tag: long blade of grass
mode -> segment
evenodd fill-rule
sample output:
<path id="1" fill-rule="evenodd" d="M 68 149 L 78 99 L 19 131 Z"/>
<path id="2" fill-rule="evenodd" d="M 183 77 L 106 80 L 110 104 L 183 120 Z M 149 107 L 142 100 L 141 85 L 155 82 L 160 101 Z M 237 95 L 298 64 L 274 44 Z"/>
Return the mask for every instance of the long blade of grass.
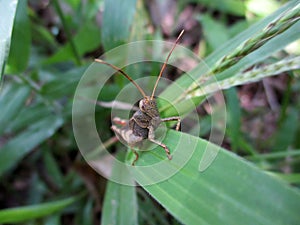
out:
<path id="1" fill-rule="evenodd" d="M 10 140 L 0 149 L 0 176 L 2 176 L 4 172 L 14 167 L 18 162 L 20 160 L 29 152 L 45 140 L 53 135 L 58 128 L 63 124 L 63 119 L 54 115 L 48 115 L 47 117 L 40 120 L 32 124 L 26 129 Z"/>
<path id="2" fill-rule="evenodd" d="M 260 160 L 264 159 L 268 160 L 268 159 L 272 160 L 273 159 L 277 159 L 289 157 L 296 156 L 300 156 L 300 150 L 296 149 L 296 150 L 280 151 L 273 152 L 271 153 L 259 154 L 247 157 L 246 158 L 250 160 Z"/>
<path id="3" fill-rule="evenodd" d="M 133 225 L 138 224 L 137 219 L 137 202 L 135 188 L 134 186 L 129 186 L 116 183 L 112 181 L 108 181 L 105 194 L 103 210 L 101 221 L 101 224 L 121 225 L 122 224 L 131 224 Z M 117 163 L 113 168 L 113 174 L 117 174 L 122 177 L 122 179 L 126 180 L 128 175 L 127 171 L 123 171 L 123 167 L 119 167 Z M 119 160 L 125 157 L 125 152 L 120 152 L 120 153 L 117 157 Z"/>
<path id="4" fill-rule="evenodd" d="M 130 27 L 133 21 L 134 16 L 136 7 L 136 0 L 127 0 L 129 1 L 117 0 L 113 1 L 109 0 L 105 0 L 105 8 L 103 14 L 103 21 L 102 34 L 101 32 L 102 37 L 103 45 L 106 51 L 125 43 L 128 39 L 130 34 Z"/>
<path id="5" fill-rule="evenodd" d="M 16 9 L 18 0 L 11 1 L 13 0 L 2 0 L 0 3 L 0 14 L 4 19 L 0 20 L 0 82 L 4 71 L 4 68 L 8 54 L 9 50 L 11 37 L 12 33 L 13 23 L 15 16 Z"/>
<path id="6" fill-rule="evenodd" d="M 22 1 L 18 1 L 16 13 L 12 35 L 11 45 L 9 55 L 7 66 L 8 66 L 9 73 L 17 73 L 21 72 L 25 70 L 27 66 L 29 61 L 31 42 L 30 21 L 28 17 L 27 10 L 27 0 Z M 3 18 L 5 18 L 4 15 L 1 14 Z M 2 19 L 5 21 L 7 19 Z"/>
<path id="7" fill-rule="evenodd" d="M 25 106 L 25 102 L 28 97 L 30 93 L 30 89 L 26 86 L 21 86 L 17 84 L 11 84 L 13 85 L 9 85 L 5 86 L 0 94 L 0 107 L 1 111 L 0 118 L 0 136 L 7 128 L 8 124 L 10 124 L 17 116 L 20 112 L 21 109 Z"/>
<path id="8" fill-rule="evenodd" d="M 49 215 L 53 214 L 60 211 L 79 200 L 82 196 L 82 194 L 76 196 L 67 198 L 64 199 L 51 202 L 38 204 L 36 205 L 20 207 L 12 208 L 8 209 L 0 210 L 0 223 L 17 223 L 35 219 Z"/>
<path id="9" fill-rule="evenodd" d="M 235 88 L 231 88 L 225 92 L 226 99 L 227 104 L 226 106 L 228 117 L 228 121 L 226 127 L 227 127 L 228 135 L 230 139 L 231 143 L 231 147 L 233 151 L 237 151 L 238 149 L 240 139 L 242 139 L 241 126 L 242 117 L 241 116 L 241 109 L 239 105 L 239 102 L 237 90 Z"/>
<path id="10" fill-rule="evenodd" d="M 193 93 L 193 96 L 203 96 L 217 91 L 221 89 L 223 90 L 232 87 L 249 83 L 257 81 L 267 77 L 281 74 L 284 72 L 300 69 L 300 56 L 292 57 L 285 58 L 275 63 L 267 65 L 262 66 L 258 68 L 254 68 L 248 71 L 236 73 L 237 74 L 233 77 L 216 82 L 206 85 L 204 85 L 201 89 L 197 90 Z"/>
<path id="11" fill-rule="evenodd" d="M 262 224 L 266 225 L 283 224 L 298 224 L 300 220 L 299 207 L 300 209 L 300 193 L 282 181 L 265 173 L 243 159 L 221 148 L 219 153 L 211 165 L 203 172 L 199 172 L 199 162 L 206 148 L 209 147 L 217 151 L 220 147 L 212 144 L 202 139 L 186 134 L 177 132 L 170 130 L 167 134 L 164 143 L 175 152 L 174 156 L 172 161 L 168 161 L 167 169 L 180 168 L 180 165 L 175 163 L 176 157 L 183 158 L 188 147 L 196 146 L 193 155 L 186 165 L 182 168 L 174 175 L 164 181 L 150 185 L 143 186 L 143 188 L 180 221 L 185 224 L 234 224 L 238 223 L 247 224 Z M 154 166 L 148 167 L 139 167 L 134 171 L 137 180 L 141 185 L 154 181 L 168 170 L 158 169 Z M 161 149 L 159 148 L 154 151 L 142 154 L 137 165 L 148 165 L 156 162 L 164 156 Z"/>

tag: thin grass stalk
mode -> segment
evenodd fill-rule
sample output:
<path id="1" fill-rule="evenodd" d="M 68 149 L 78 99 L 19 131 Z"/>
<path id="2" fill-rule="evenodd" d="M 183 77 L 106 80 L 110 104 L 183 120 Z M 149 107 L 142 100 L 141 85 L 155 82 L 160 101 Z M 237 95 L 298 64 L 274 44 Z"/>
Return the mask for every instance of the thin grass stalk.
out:
<path id="1" fill-rule="evenodd" d="M 220 90 L 227 89 L 231 87 L 248 83 L 255 82 L 263 78 L 280 74 L 284 72 L 289 71 L 300 69 L 300 56 L 290 58 L 286 58 L 275 63 L 264 66 L 250 70 L 245 72 L 241 72 L 230 78 L 210 84 L 194 91 L 191 96 L 194 97 L 199 96 L 203 96 L 214 92 Z"/>
<path id="2" fill-rule="evenodd" d="M 270 23 L 261 31 L 251 37 L 239 46 L 231 53 L 225 56 L 216 63 L 210 71 L 204 74 L 197 80 L 179 97 L 178 102 L 183 99 L 192 97 L 193 96 L 197 96 L 197 94 L 192 92 L 197 92 L 200 86 L 210 79 L 214 75 L 222 72 L 236 64 L 242 59 L 246 56 L 250 54 L 262 46 L 275 37 L 284 32 L 297 22 L 300 18 L 300 3 L 294 7 L 284 12 L 276 19 Z"/>

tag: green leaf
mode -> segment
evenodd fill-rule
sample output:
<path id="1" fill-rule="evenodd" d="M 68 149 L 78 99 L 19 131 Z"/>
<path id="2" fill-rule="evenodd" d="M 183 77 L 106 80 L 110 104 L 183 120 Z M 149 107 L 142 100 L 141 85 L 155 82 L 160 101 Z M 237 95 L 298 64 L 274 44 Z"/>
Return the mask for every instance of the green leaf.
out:
<path id="1" fill-rule="evenodd" d="M 12 31 L 14 18 L 15 18 L 15 14 L 17 5 L 17 1 L 12 2 L 11 0 L 4 0 L 0 1 L 0 14 L 4 19 L 0 20 L 0 82 L 4 71 L 4 68 L 8 54 L 11 40 Z"/>
<path id="2" fill-rule="evenodd" d="M 223 45 L 223 43 L 227 42 L 229 38 L 229 31 L 227 27 L 223 24 L 215 20 L 208 14 L 205 14 L 200 16 L 199 15 L 198 19 L 201 23 L 203 28 L 203 32 L 206 40 L 213 50 L 216 49 L 222 45 Z"/>
<path id="3" fill-rule="evenodd" d="M 56 214 L 52 214 L 54 215 L 49 216 L 46 218 L 45 218 L 44 222 L 45 220 L 44 224 L 47 225 L 60 225 L 61 223 L 60 219 L 61 221 L 60 215 Z"/>
<path id="4" fill-rule="evenodd" d="M 8 209 L 0 210 L 0 223 L 11 223 L 24 222 L 28 220 L 32 220 L 35 219 L 49 215 L 51 215 L 62 210 L 68 206 L 74 203 L 80 199 L 82 195 L 78 195 L 76 196 L 67 198 L 47 203 L 45 203 L 29 206 L 19 207 Z"/>
<path id="5" fill-rule="evenodd" d="M 240 130 L 241 124 L 241 112 L 239 103 L 238 94 L 235 88 L 232 88 L 225 91 L 226 100 L 227 104 L 226 106 L 228 118 L 227 127 L 228 132 L 230 137 L 232 149 L 236 151 L 239 145 L 239 141 L 242 137 L 241 136 Z"/>
<path id="6" fill-rule="evenodd" d="M 284 180 L 289 183 L 292 183 L 298 185 L 300 184 L 300 173 L 285 174 L 279 173 L 272 173 L 270 174 L 274 174 L 274 175 L 279 177 L 280 179 Z"/>
<path id="7" fill-rule="evenodd" d="M 109 0 L 105 0 L 105 8 L 103 14 L 103 18 L 102 37 L 103 45 L 106 51 L 116 47 L 127 42 L 130 34 L 130 27 L 133 21 L 134 16 L 136 8 L 136 0 L 126 0 L 128 1 L 118 0 L 113 1 Z"/>
<path id="8" fill-rule="evenodd" d="M 94 210 L 94 201 L 92 197 L 86 202 L 86 203 L 82 211 L 81 209 L 80 212 L 79 216 L 80 220 L 81 220 L 79 224 L 85 225 L 89 225 L 93 224 L 93 219 L 94 219 L 91 215 L 93 214 Z M 81 214 L 83 215 L 80 215 Z"/>
<path id="9" fill-rule="evenodd" d="M 30 93 L 30 89 L 26 86 L 21 86 L 17 84 L 8 84 L 1 90 L 0 95 L 0 106 L 1 110 L 0 117 L 0 134 L 2 134 L 10 123 L 15 119 L 25 105 L 25 101 L 26 101 Z"/>
<path id="10" fill-rule="evenodd" d="M 299 110 L 293 109 L 295 108 L 290 108 L 290 110 L 288 110 L 287 115 L 285 119 L 279 128 L 278 131 L 275 136 L 274 141 L 273 149 L 277 151 L 285 150 L 286 149 L 292 144 L 296 137 L 296 133 L 299 126 L 298 122 L 299 120 Z"/>
<path id="11" fill-rule="evenodd" d="M 228 13 L 234 15 L 240 16 L 244 16 L 245 14 L 246 7 L 244 2 L 240 0 L 189 0 L 187 1 L 182 1 L 182 3 L 195 2 L 203 5 L 209 8 L 215 9 L 220 11 L 224 13 Z"/>
<path id="12" fill-rule="evenodd" d="M 18 162 L 20 160 L 34 148 L 48 138 L 52 136 L 55 132 L 63 123 L 62 118 L 55 115 L 46 115 L 48 116 L 32 124 L 25 130 L 7 142 L 0 150 L 0 177 L 5 172 L 15 166 Z"/>
<path id="13" fill-rule="evenodd" d="M 41 94 L 45 96 L 49 99 L 53 99 L 53 100 L 61 98 L 67 96 L 73 95 L 73 94 L 80 79 L 86 70 L 88 66 L 84 66 L 80 67 L 77 67 L 66 72 L 62 73 L 57 73 L 52 80 L 43 85 L 41 89 Z"/>
<path id="14" fill-rule="evenodd" d="M 300 219 L 299 209 L 300 207 L 300 192 L 278 179 L 267 174 L 238 156 L 204 140 L 184 133 L 181 133 L 170 130 L 167 134 L 164 143 L 174 152 L 172 161 L 167 161 L 165 167 L 161 168 L 154 166 L 145 166 L 154 163 L 165 156 L 161 148 L 142 154 L 137 163 L 137 169 L 133 169 L 137 180 L 143 187 L 148 192 L 175 217 L 184 224 L 235 224 L 238 222 L 244 224 L 262 224 L 266 225 L 283 224 L 298 224 Z M 203 172 L 199 172 L 199 163 L 207 146 L 212 151 L 219 151 L 217 157 L 207 169 Z M 155 183 L 157 177 L 174 168 L 178 170 L 176 174 L 161 182 Z M 187 148 L 193 148 L 195 145 L 195 150 L 189 161 L 185 164 L 183 168 L 177 162 L 188 154 Z M 155 184 L 143 186 L 144 183 L 151 183 Z M 139 168 L 138 165 L 144 165 Z"/>
<path id="15" fill-rule="evenodd" d="M 79 31 L 74 38 L 73 43 L 74 41 L 75 48 L 77 49 L 79 56 L 83 56 L 84 54 L 89 52 L 95 49 L 99 46 L 101 41 L 100 30 L 96 25 L 91 22 L 87 22 Z M 53 55 L 42 63 L 47 64 L 48 64 L 67 61 L 70 60 L 76 61 L 73 57 L 72 58 L 73 54 L 72 49 L 70 43 L 67 43 L 66 45 L 61 48 Z"/>
<path id="16" fill-rule="evenodd" d="M 18 116 L 12 120 L 10 122 L 7 126 L 5 130 L 8 133 L 14 133 L 18 132 L 35 123 L 35 122 L 47 117 L 48 115 L 52 113 L 51 108 L 49 107 L 45 107 L 45 104 L 41 103 L 31 106 L 25 107 L 22 109 L 20 109 L 19 114 L 23 116 Z"/>
<path id="17" fill-rule="evenodd" d="M 50 149 L 43 149 L 43 162 L 44 162 L 47 173 L 51 174 L 53 181 L 59 188 L 63 187 L 64 183 L 63 175 L 60 170 L 59 165 L 59 161 L 55 159 Z"/>
<path id="18" fill-rule="evenodd" d="M 32 24 L 32 40 L 35 44 L 35 46 L 42 46 L 44 52 L 45 51 L 53 51 L 57 49 L 58 48 L 58 44 L 55 39 L 55 35 L 54 37 L 50 30 L 43 26 L 39 24 Z M 39 20 L 38 15 L 36 19 L 35 17 L 34 19 Z M 40 54 L 39 56 L 41 56 Z"/>
<path id="19" fill-rule="evenodd" d="M 8 69 L 9 73 L 20 73 L 26 69 L 29 61 L 31 42 L 31 36 L 30 23 L 27 12 L 27 0 L 23 0 L 18 2 L 12 35 L 11 46 L 8 61 Z"/>
<path id="20" fill-rule="evenodd" d="M 259 154 L 251 156 L 246 157 L 251 160 L 260 160 L 264 159 L 268 160 L 284 158 L 289 157 L 296 156 L 300 156 L 300 150 L 298 149 L 294 149 L 296 150 L 280 151 L 270 153 L 260 154 Z"/>
<path id="21" fill-rule="evenodd" d="M 123 185 L 110 181 L 108 181 L 105 194 L 104 203 L 101 221 L 101 224 L 109 224 L 113 225 L 124 224 L 133 224 L 131 225 L 137 224 L 137 202 L 135 188 L 134 186 Z M 119 164 L 115 164 L 113 168 L 113 174 L 117 174 L 125 180 L 130 179 L 127 172 L 123 170 L 123 167 L 119 167 Z M 125 152 L 121 152 L 118 156 L 118 160 L 122 160 L 125 156 Z"/>
<path id="22" fill-rule="evenodd" d="M 70 23 L 71 18 L 70 15 L 66 14 L 63 9 L 59 1 L 57 0 L 52 0 L 51 2 L 53 5 L 60 19 L 64 29 L 65 33 L 70 45 L 70 49 L 72 52 L 73 59 L 76 63 L 76 65 L 80 65 L 82 64 L 81 59 L 79 55 L 78 50 L 75 45 L 73 38 L 73 36 L 71 32 Z M 70 20 L 67 19 L 69 18 Z"/>
<path id="23" fill-rule="evenodd" d="M 155 225 L 157 224 L 162 225 L 166 225 L 170 224 L 170 223 L 165 215 L 165 211 L 163 211 L 154 204 L 156 204 L 150 196 L 144 191 L 142 191 L 138 189 L 138 193 L 140 197 L 138 198 L 138 202 L 139 210 L 138 208 L 139 216 L 139 224 L 144 224 Z"/>

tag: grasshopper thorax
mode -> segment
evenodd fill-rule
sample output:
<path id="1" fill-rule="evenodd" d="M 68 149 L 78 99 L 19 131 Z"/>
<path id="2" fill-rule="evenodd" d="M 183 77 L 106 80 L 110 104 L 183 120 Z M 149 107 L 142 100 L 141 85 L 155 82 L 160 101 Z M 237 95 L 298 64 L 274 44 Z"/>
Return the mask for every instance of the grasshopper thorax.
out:
<path id="1" fill-rule="evenodd" d="M 160 116 L 159 115 L 159 114 L 157 106 L 156 101 L 155 99 L 150 97 L 151 96 L 146 96 L 141 100 L 140 100 L 139 104 L 139 108 L 142 112 L 146 114 L 152 118 Z"/>

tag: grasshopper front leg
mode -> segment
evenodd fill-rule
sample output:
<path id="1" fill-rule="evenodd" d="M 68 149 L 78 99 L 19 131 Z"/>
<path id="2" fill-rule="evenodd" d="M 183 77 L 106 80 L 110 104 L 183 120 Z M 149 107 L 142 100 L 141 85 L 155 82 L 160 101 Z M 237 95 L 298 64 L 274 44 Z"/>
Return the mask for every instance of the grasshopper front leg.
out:
<path id="1" fill-rule="evenodd" d="M 176 129 L 176 131 L 178 131 L 180 127 L 181 122 L 181 118 L 178 116 L 173 116 L 175 117 L 162 118 L 161 121 L 164 122 L 173 121 L 177 120 Z"/>
<path id="2" fill-rule="evenodd" d="M 165 151 L 169 160 L 173 159 L 172 158 L 172 155 L 171 157 L 170 152 L 167 146 L 161 142 L 155 140 L 154 133 L 154 126 L 150 126 L 149 128 L 149 132 L 148 137 L 149 141 L 150 141 L 162 147 Z M 181 119 L 179 116 L 173 116 L 175 117 L 171 117 L 160 119 L 161 123 L 162 122 L 174 121 L 177 120 L 176 129 L 176 131 L 178 131 L 180 127 Z"/>
<path id="3" fill-rule="evenodd" d="M 151 127 L 149 127 L 148 140 L 160 146 L 164 149 L 169 160 L 170 160 L 172 159 L 172 155 L 171 157 L 170 152 L 167 146 L 161 142 L 160 142 L 156 140 L 155 139 L 154 133 L 154 129 L 151 125 Z"/>

